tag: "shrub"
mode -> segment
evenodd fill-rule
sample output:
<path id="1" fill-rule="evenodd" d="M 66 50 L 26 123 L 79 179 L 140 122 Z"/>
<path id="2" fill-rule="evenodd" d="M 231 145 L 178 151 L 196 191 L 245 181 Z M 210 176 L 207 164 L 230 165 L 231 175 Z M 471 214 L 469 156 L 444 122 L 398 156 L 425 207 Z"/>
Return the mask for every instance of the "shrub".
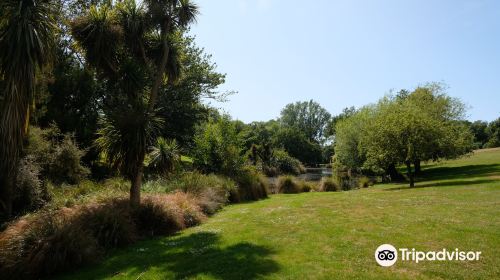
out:
<path id="1" fill-rule="evenodd" d="M 272 177 L 278 176 L 279 175 L 279 171 L 277 167 L 264 165 L 262 168 L 263 173 L 267 176 Z"/>
<path id="2" fill-rule="evenodd" d="M 247 201 L 252 201 L 257 200 L 268 197 L 269 189 L 269 184 L 266 178 L 260 174 L 253 168 L 250 166 L 246 166 L 245 168 L 232 178 L 236 181 L 238 187 L 236 191 L 231 192 L 230 201 L 234 202 Z"/>
<path id="3" fill-rule="evenodd" d="M 38 127 L 30 127 L 29 132 L 27 136 L 27 145 L 25 148 L 25 152 L 28 156 L 32 157 L 37 164 L 45 171 L 47 170 L 53 160 L 53 153 L 52 151 L 54 144 L 58 139 L 52 139 L 55 135 L 59 135 L 60 131 L 54 127 L 47 129 L 42 129 Z"/>
<path id="4" fill-rule="evenodd" d="M 60 185 L 47 184 L 48 190 L 51 194 L 52 200 L 49 207 L 60 207 L 62 206 L 71 207 L 75 204 L 81 204 L 90 203 L 96 201 L 105 201 L 114 197 L 120 197 L 127 194 L 130 187 L 128 182 L 120 178 L 114 178 L 98 183 L 88 180 L 84 180 L 75 185 L 68 185 L 64 184 Z"/>
<path id="5" fill-rule="evenodd" d="M 180 166 L 181 158 L 181 152 L 180 148 L 175 139 L 171 140 L 167 140 L 163 137 L 159 137 L 154 145 L 150 154 L 150 159 L 149 166 L 152 171 L 162 176 L 166 176 L 171 173 Z"/>
<path id="6" fill-rule="evenodd" d="M 289 193 L 287 194 L 295 193 L 299 193 L 303 191 L 303 183 L 299 182 L 294 176 L 290 176 L 289 175 L 285 176 L 280 176 L 277 183 L 278 191 L 281 193 Z"/>
<path id="7" fill-rule="evenodd" d="M 183 216 L 185 226 L 188 227 L 194 226 L 199 224 L 207 218 L 203 213 L 201 208 L 198 204 L 198 201 L 194 197 L 187 193 L 181 192 L 177 192 L 168 195 L 168 199 L 179 208 Z"/>
<path id="8" fill-rule="evenodd" d="M 368 177 L 363 176 L 358 179 L 358 187 L 361 188 L 368 188 L 368 187 L 373 185 L 372 179 L 371 181 Z"/>
<path id="9" fill-rule="evenodd" d="M 229 200 L 230 193 L 237 191 L 236 183 L 231 179 L 213 174 L 205 175 L 198 172 L 187 172 L 168 180 L 160 180 L 147 182 L 144 186 L 145 191 L 150 192 L 174 192 L 179 190 L 191 194 L 197 198 L 198 202 L 204 213 L 209 215 L 214 213 L 225 205 Z"/>
<path id="10" fill-rule="evenodd" d="M 59 184 L 64 183 L 76 184 L 86 177 L 90 172 L 87 168 L 81 165 L 81 159 L 85 152 L 79 148 L 72 134 L 61 134 L 59 129 L 55 125 L 45 129 L 34 127 L 30 128 L 28 139 L 28 144 L 26 148 L 26 154 L 32 158 L 40 167 L 42 177 L 46 177 L 50 180 Z"/>
<path id="11" fill-rule="evenodd" d="M 28 211 L 33 211 L 38 209 L 45 205 L 50 199 L 50 195 L 39 177 L 40 169 L 39 165 L 35 163 L 32 157 L 28 156 L 20 161 L 16 180 L 13 203 L 13 209 L 14 213 L 24 213 Z"/>
<path id="12" fill-rule="evenodd" d="M 88 228 L 100 246 L 106 249 L 119 247 L 133 243 L 137 238 L 137 232 L 130 209 L 128 199 L 124 198 L 114 198 L 101 203 L 91 203 L 81 207 L 78 219 L 76 222 L 80 223 L 82 227 Z"/>
<path id="13" fill-rule="evenodd" d="M 49 173 L 50 179 L 57 183 L 61 183 L 66 182 L 70 184 L 76 184 L 89 175 L 89 169 L 81 165 L 81 159 L 85 153 L 84 151 L 79 149 L 73 137 L 73 136 L 67 134 L 59 144 L 54 147 L 54 157 L 49 167 Z"/>
<path id="14" fill-rule="evenodd" d="M 144 236 L 171 233 L 189 226 L 197 225 L 206 218 L 202 211 L 197 198 L 190 194 L 182 192 L 170 194 L 145 196 L 139 208 L 130 208 L 126 198 L 117 198 L 75 206 L 71 208 L 63 208 L 56 210 L 46 210 L 21 218 L 7 226 L 6 230 L 0 233 L 0 275 L 10 275 L 19 278 L 36 279 L 95 260 L 109 249 L 132 243 L 141 235 Z"/>
<path id="15" fill-rule="evenodd" d="M 302 171 L 306 170 L 305 169 L 300 162 L 300 161 L 295 158 L 291 157 L 286 151 L 282 150 L 275 150 L 271 159 L 271 166 L 277 168 L 281 174 L 288 174 L 299 175 Z"/>
<path id="16" fill-rule="evenodd" d="M 181 210 L 177 205 L 166 199 L 166 195 L 148 195 L 143 200 L 140 207 L 134 211 L 134 219 L 138 229 L 142 234 L 151 236 L 160 235 L 171 233 L 185 228 L 184 218 Z"/>
<path id="17" fill-rule="evenodd" d="M 302 181 L 302 192 L 310 192 L 314 190 L 315 188 L 314 183 L 310 182 Z"/>
<path id="18" fill-rule="evenodd" d="M 186 172 L 176 179 L 171 182 L 170 186 L 171 190 L 181 190 L 188 193 L 197 194 L 201 193 L 207 189 L 213 189 L 221 193 L 221 196 L 225 196 L 227 198 L 230 192 L 236 188 L 235 182 L 230 179 L 220 176 L 213 174 L 205 175 L 198 172 Z"/>
<path id="19" fill-rule="evenodd" d="M 341 189 L 339 185 L 335 179 L 331 177 L 323 177 L 321 181 L 320 180 L 319 190 L 325 192 L 340 191 Z"/>
<path id="20" fill-rule="evenodd" d="M 262 198 L 267 198 L 270 191 L 270 184 L 268 178 L 262 174 L 257 174 L 258 184 L 259 184 L 258 189 L 259 197 Z"/>
<path id="21" fill-rule="evenodd" d="M 201 208 L 203 212 L 208 215 L 212 215 L 223 207 L 228 201 L 229 197 L 229 192 L 227 196 L 221 196 L 219 192 L 215 189 L 211 188 L 207 188 L 202 191 L 197 197 L 198 200 L 198 204 Z"/>
<path id="22" fill-rule="evenodd" d="M 357 181 L 351 178 L 349 172 L 335 172 L 333 177 L 335 182 L 337 183 L 341 190 L 347 191 L 358 187 Z"/>
<path id="23" fill-rule="evenodd" d="M 305 174 L 307 171 L 306 167 L 301 163 L 299 166 L 299 173 L 301 174 Z"/>
<path id="24" fill-rule="evenodd" d="M 5 275 L 15 275 L 20 278 L 33 279 L 37 279 L 43 276 L 47 276 L 59 271 L 77 266 L 96 259 L 100 253 L 97 242 L 87 227 L 80 223 L 74 223 L 72 218 L 74 211 L 66 208 L 58 211 L 45 212 L 35 216 L 21 219 L 10 226 L 0 237 L 1 256 L 0 257 L 0 274 Z"/>
<path id="25" fill-rule="evenodd" d="M 226 115 L 219 118 L 215 118 L 211 119 L 197 130 L 194 139 L 193 159 L 195 167 L 205 173 L 212 173 L 223 174 L 227 176 L 231 176 L 239 172 L 243 167 L 245 160 L 241 153 L 240 149 L 241 145 L 236 126 L 229 116 Z"/>

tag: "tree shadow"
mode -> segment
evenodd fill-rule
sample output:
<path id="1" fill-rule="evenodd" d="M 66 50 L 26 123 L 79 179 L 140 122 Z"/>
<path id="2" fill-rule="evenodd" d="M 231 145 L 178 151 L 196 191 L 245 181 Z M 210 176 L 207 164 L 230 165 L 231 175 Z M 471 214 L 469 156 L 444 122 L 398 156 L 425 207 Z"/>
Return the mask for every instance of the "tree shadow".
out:
<path id="1" fill-rule="evenodd" d="M 445 166 L 441 167 L 433 167 L 426 169 L 424 169 L 417 179 L 416 186 L 411 188 L 409 186 L 397 187 L 385 189 L 387 191 L 391 191 L 408 189 L 414 189 L 430 187 L 437 187 L 460 186 L 484 184 L 500 181 L 497 179 L 491 178 L 487 178 L 488 176 L 499 175 L 500 173 L 500 164 L 482 164 L 478 165 L 472 165 L 452 167 Z M 482 179 L 471 180 L 470 177 L 487 177 Z M 446 180 L 444 181 L 437 181 L 439 180 Z"/>
<path id="2" fill-rule="evenodd" d="M 199 275 L 209 275 L 217 279 L 255 279 L 279 271 L 279 264 L 269 257 L 276 252 L 268 248 L 246 242 L 239 243 L 226 247 L 220 247 L 220 238 L 218 234 L 211 232 L 199 232 L 185 236 L 153 239 L 141 242 L 132 247 L 114 253 L 111 259 L 104 263 L 96 266 L 90 266 L 71 275 L 64 275 L 64 279 L 99 279 L 131 272 L 138 275 L 152 268 L 167 279 L 183 279 L 195 277 Z"/>
<path id="3" fill-rule="evenodd" d="M 452 167 L 443 166 L 441 167 L 434 167 L 423 170 L 420 177 L 426 180 L 436 180 L 457 179 L 461 179 L 470 178 L 471 175 L 478 176 L 484 176 L 491 175 L 496 173 L 500 173 L 500 163 L 498 164 L 489 164 L 471 165 Z"/>
<path id="4" fill-rule="evenodd" d="M 410 189 L 415 189 L 431 187 L 444 187 L 461 186 L 472 185 L 485 184 L 494 182 L 498 182 L 500 180 L 490 179 L 481 179 L 477 180 L 461 180 L 455 181 L 433 182 L 422 183 L 424 184 L 417 183 L 413 188 L 408 187 L 410 186 L 398 187 L 386 189 L 386 191 L 392 191 Z"/>

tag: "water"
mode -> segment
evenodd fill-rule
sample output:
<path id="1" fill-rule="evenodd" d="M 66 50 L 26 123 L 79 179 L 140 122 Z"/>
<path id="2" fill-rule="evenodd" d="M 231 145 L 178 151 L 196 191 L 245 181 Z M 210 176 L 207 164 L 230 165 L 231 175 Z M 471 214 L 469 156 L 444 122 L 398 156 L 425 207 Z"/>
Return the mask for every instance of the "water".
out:
<path id="1" fill-rule="evenodd" d="M 332 169 L 330 168 L 307 168 L 305 173 L 298 176 L 298 178 L 302 179 L 306 181 L 319 181 L 324 177 L 328 177 L 332 176 Z"/>

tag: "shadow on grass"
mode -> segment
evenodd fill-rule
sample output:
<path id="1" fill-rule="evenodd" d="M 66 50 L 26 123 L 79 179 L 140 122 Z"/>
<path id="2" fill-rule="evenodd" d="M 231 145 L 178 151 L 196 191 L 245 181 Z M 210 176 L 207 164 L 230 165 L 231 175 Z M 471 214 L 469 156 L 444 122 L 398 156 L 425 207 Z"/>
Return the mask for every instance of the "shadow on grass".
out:
<path id="1" fill-rule="evenodd" d="M 472 176 L 476 176 L 478 177 L 490 175 L 497 173 L 500 173 L 500 163 L 498 164 L 489 164 L 471 165 L 452 167 L 433 167 L 428 169 L 424 169 L 422 173 L 421 178 L 427 180 L 437 180 L 458 179 L 462 179 L 469 178 Z"/>
<path id="2" fill-rule="evenodd" d="M 477 180 L 464 180 L 452 181 L 436 182 L 418 183 L 412 188 L 408 186 L 391 188 L 386 189 L 386 191 L 391 191 L 409 189 L 414 189 L 432 187 L 443 187 L 462 186 L 473 185 L 486 184 L 494 182 L 496 182 L 499 180 L 491 179 L 481 179 Z"/>
<path id="3" fill-rule="evenodd" d="M 470 180 L 471 177 L 486 177 L 491 175 L 500 174 L 500 164 L 484 164 L 480 165 L 472 165 L 452 167 L 432 167 L 428 169 L 424 169 L 421 175 L 417 179 L 416 186 L 412 188 L 408 186 L 389 188 L 385 191 L 391 191 L 409 189 L 414 189 L 430 187 L 437 187 L 460 186 L 486 184 L 494 182 L 498 182 L 498 179 L 492 179 L 486 178 L 482 179 Z M 437 181 L 439 180 L 446 180 L 444 181 Z M 451 181 L 445 181 L 447 180 L 453 180 Z"/>
<path id="4" fill-rule="evenodd" d="M 156 239 L 145 241 L 125 250 L 113 253 L 113 258 L 102 264 L 95 266 L 90 266 L 82 270 L 68 275 L 64 275 L 63 279 L 98 279 L 115 276 L 122 276 L 129 273 L 140 274 L 153 268 L 154 277 L 161 279 L 184 279 L 204 275 L 209 275 L 217 279 L 254 279 L 279 271 L 279 265 L 273 260 L 269 258 L 274 252 L 268 248 L 245 242 L 232 245 L 224 248 L 220 248 L 219 235 L 211 232 L 198 232 L 187 236 Z"/>

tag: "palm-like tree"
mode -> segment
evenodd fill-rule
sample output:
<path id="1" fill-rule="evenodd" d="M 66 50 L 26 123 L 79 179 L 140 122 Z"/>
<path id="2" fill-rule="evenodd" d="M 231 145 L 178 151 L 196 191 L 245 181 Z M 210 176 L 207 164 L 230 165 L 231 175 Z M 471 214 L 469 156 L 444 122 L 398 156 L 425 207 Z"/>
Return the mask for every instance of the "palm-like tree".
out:
<path id="1" fill-rule="evenodd" d="M 162 175 L 164 176 L 174 171 L 175 166 L 180 162 L 181 158 L 181 152 L 180 148 L 175 139 L 171 140 L 168 140 L 160 136 L 155 143 L 157 144 L 152 147 L 150 155 L 150 166 Z"/>
<path id="2" fill-rule="evenodd" d="M 97 68 L 117 95 L 114 99 L 115 108 L 105 113 L 97 143 L 113 165 L 121 169 L 131 182 L 130 201 L 133 206 L 140 204 L 140 192 L 144 159 L 147 148 L 153 144 L 154 132 L 158 127 L 159 120 L 155 117 L 157 96 L 162 85 L 174 82 L 180 74 L 180 54 L 174 39 L 177 32 L 195 21 L 198 10 L 197 6 L 188 0 L 146 0 L 143 5 L 139 5 L 133 0 L 126 0 L 111 6 L 92 7 L 88 13 L 72 23 L 71 28 L 73 36 L 85 52 L 87 62 Z"/>
<path id="3" fill-rule="evenodd" d="M 14 181 L 20 154 L 22 150 L 22 140 L 28 128 L 30 109 L 36 82 L 35 73 L 49 60 L 54 40 L 54 34 L 57 29 L 56 25 L 54 1 L 46 0 L 1 0 L 0 5 L 0 79 L 3 79 L 3 99 L 0 110 L 0 211 L 7 217 L 11 215 L 12 207 L 11 201 Z"/>

